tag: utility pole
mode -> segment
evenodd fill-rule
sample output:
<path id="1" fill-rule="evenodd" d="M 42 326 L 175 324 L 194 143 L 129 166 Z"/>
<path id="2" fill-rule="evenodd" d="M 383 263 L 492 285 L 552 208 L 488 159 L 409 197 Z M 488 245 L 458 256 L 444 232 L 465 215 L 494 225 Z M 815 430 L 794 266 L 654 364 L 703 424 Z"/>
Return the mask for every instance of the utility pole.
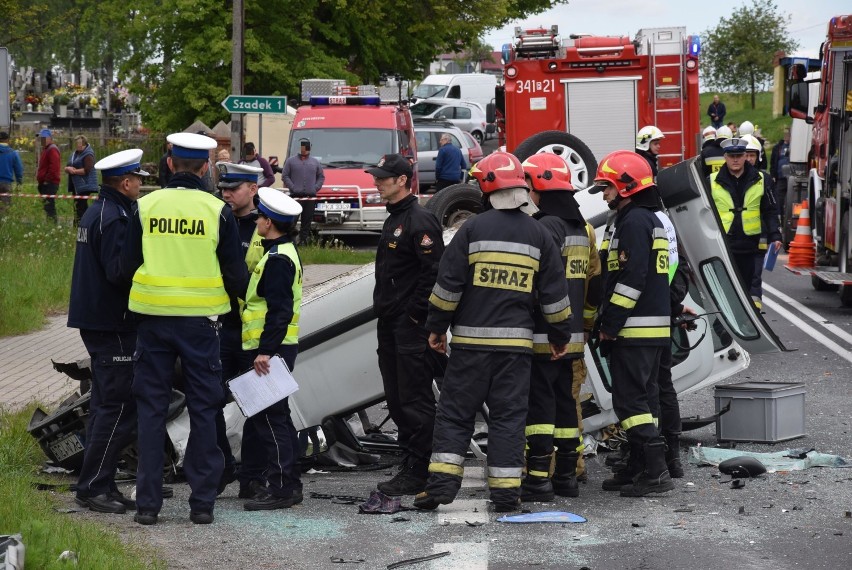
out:
<path id="1" fill-rule="evenodd" d="M 244 63 L 243 59 L 244 29 L 244 0 L 233 0 L 232 31 L 232 85 L 231 94 L 238 95 L 243 95 L 243 75 Z M 231 154 L 233 162 L 239 162 L 242 150 L 243 114 L 236 113 L 231 115 Z"/>

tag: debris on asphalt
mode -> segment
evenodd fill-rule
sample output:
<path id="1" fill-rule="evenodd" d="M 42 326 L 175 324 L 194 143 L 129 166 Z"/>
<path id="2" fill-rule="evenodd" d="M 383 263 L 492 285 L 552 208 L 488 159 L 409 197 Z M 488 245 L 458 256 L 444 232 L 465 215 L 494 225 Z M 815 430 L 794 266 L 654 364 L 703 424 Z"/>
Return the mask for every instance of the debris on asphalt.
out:
<path id="1" fill-rule="evenodd" d="M 718 467 L 720 472 L 736 478 L 741 478 L 756 477 L 767 472 L 765 465 L 753 457 L 743 455 L 728 459 L 719 463 Z"/>
<path id="2" fill-rule="evenodd" d="M 689 448 L 688 457 L 688 462 L 693 465 L 702 466 L 719 466 L 723 461 L 737 457 L 752 457 L 764 465 L 768 473 L 773 473 L 781 471 L 793 471 L 802 470 L 814 467 L 839 468 L 852 468 L 852 462 L 840 456 L 799 449 L 791 449 L 769 453 L 748 452 L 737 450 L 694 446 Z M 797 457 L 805 454 L 801 459 Z"/>
<path id="3" fill-rule="evenodd" d="M 647 526 L 643 523 L 640 523 L 635 522 L 631 523 L 631 526 L 635 528 L 641 528 Z"/>
<path id="4" fill-rule="evenodd" d="M 693 512 L 693 509 L 694 510 L 692 506 L 685 506 L 676 509 L 675 508 L 673 512 L 678 513 L 686 513 Z"/>
<path id="5" fill-rule="evenodd" d="M 731 482 L 731 488 L 734 489 L 740 489 L 745 487 L 745 481 L 744 481 L 740 479 L 733 479 Z"/>
<path id="6" fill-rule="evenodd" d="M 369 498 L 359 506 L 359 512 L 363 514 L 393 514 L 402 510 L 401 499 L 399 496 L 389 496 L 377 490 L 372 490 Z"/>
<path id="7" fill-rule="evenodd" d="M 429 561 L 451 555 L 450 551 L 442 552 L 426 556 L 399 561 L 388 565 L 387 568 L 389 570 L 396 568 L 417 564 L 421 562 Z"/>
<path id="8" fill-rule="evenodd" d="M 365 559 L 345 559 L 340 557 L 332 556 L 330 558 L 331 562 L 336 563 L 352 563 L 356 564 L 365 562 Z"/>
<path id="9" fill-rule="evenodd" d="M 485 523 L 481 521 L 468 521 L 466 520 L 465 522 L 468 526 L 475 527 L 483 526 Z"/>
<path id="10" fill-rule="evenodd" d="M 411 519 L 407 517 L 401 516 L 396 516 L 390 521 L 393 522 L 409 522 Z"/>

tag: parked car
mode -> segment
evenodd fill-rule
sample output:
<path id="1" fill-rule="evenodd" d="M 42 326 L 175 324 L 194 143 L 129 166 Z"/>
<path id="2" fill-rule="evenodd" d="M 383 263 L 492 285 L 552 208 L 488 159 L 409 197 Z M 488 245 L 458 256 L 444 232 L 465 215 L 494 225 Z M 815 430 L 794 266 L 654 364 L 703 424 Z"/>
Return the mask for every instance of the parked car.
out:
<path id="1" fill-rule="evenodd" d="M 476 103 L 451 99 L 441 99 L 431 98 L 417 103 L 410 108 L 411 114 L 415 120 L 420 118 L 431 119 L 441 119 L 451 122 L 462 130 L 470 133 L 480 144 L 484 140 L 487 128 L 486 114 L 482 106 Z"/>
<path id="2" fill-rule="evenodd" d="M 421 192 L 436 184 L 435 167 L 441 137 L 447 133 L 451 138 L 451 144 L 461 149 L 464 157 L 469 166 L 480 160 L 483 156 L 482 148 L 472 135 L 460 129 L 448 121 L 414 119 L 414 129 L 418 152 L 417 168 Z"/>

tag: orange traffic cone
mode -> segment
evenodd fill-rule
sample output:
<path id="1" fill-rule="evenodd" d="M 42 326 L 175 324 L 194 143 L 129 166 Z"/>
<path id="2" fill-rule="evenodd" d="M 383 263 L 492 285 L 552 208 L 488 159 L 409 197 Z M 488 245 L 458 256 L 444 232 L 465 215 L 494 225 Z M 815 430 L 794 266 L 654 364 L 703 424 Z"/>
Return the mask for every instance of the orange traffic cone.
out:
<path id="1" fill-rule="evenodd" d="M 788 250 L 788 267 L 793 268 L 813 268 L 815 264 L 815 244 L 813 240 L 810 222 L 810 218 L 807 199 L 802 203 L 795 237 L 791 243 Z"/>

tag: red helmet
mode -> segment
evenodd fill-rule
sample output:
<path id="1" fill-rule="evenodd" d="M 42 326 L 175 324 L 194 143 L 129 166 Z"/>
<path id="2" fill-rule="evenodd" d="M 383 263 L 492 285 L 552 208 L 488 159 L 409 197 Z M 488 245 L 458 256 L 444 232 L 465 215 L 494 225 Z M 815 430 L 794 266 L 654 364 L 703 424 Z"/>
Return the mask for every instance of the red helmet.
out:
<path id="1" fill-rule="evenodd" d="M 528 157 L 522 164 L 525 174 L 531 178 L 532 189 L 538 192 L 574 190 L 571 181 L 571 172 L 566 163 L 560 156 L 550 153 L 540 153 Z"/>
<path id="2" fill-rule="evenodd" d="M 478 180 L 481 191 L 487 194 L 498 190 L 521 187 L 526 188 L 526 184 L 524 176 L 524 171 L 519 160 L 512 154 L 498 151 L 491 154 L 478 161 L 470 170 L 471 175 Z"/>
<path id="3" fill-rule="evenodd" d="M 651 168 L 647 160 L 640 155 L 632 151 L 621 150 L 610 153 L 599 164 L 595 178 L 595 182 L 602 181 L 613 183 L 621 197 L 628 197 L 641 191 L 655 184 Z"/>

